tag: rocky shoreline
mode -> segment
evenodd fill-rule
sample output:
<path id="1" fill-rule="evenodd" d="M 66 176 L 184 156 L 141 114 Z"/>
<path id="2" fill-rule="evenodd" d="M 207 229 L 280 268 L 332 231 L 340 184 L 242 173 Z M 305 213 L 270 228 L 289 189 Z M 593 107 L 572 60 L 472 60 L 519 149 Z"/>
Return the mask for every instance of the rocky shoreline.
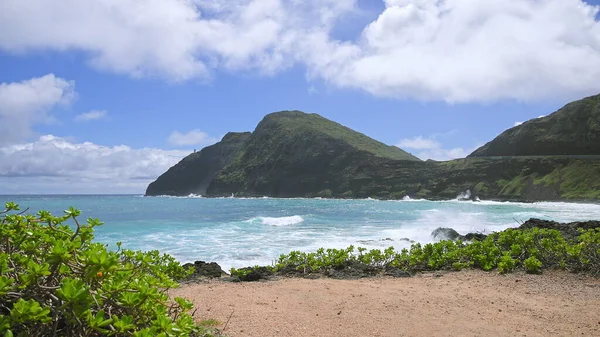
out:
<path id="1" fill-rule="evenodd" d="M 233 277 L 225 271 L 215 262 L 195 261 L 197 262 L 184 264 L 185 268 L 194 267 L 194 273 L 182 282 L 187 283 L 200 282 L 207 279 L 217 279 L 227 282 L 244 282 L 264 280 L 269 280 L 280 277 L 320 278 L 324 277 L 336 279 L 356 279 L 378 276 L 403 277 L 412 277 L 411 273 L 401 269 L 387 266 L 382 268 L 376 268 L 357 261 L 348 261 L 342 268 L 332 269 L 324 274 L 305 273 L 293 268 L 286 268 L 275 271 L 268 267 L 249 267 L 238 269 Z M 566 240 L 574 240 L 580 235 L 579 230 L 586 230 L 600 228 L 600 221 L 595 220 L 566 223 L 531 218 L 514 229 L 519 230 L 526 230 L 534 228 L 558 230 Z M 488 235 L 483 233 L 469 233 L 462 235 L 452 228 L 441 227 L 434 230 L 430 235 L 437 240 L 445 240 L 469 242 L 485 240 Z M 382 241 L 393 241 L 387 238 Z"/>

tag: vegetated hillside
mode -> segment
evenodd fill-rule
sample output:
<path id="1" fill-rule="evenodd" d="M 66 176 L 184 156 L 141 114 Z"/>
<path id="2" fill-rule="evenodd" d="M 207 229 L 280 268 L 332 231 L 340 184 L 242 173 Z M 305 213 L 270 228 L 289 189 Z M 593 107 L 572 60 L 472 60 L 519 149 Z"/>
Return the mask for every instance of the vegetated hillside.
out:
<path id="1" fill-rule="evenodd" d="M 420 162 L 419 159 L 396 147 L 386 145 L 357 132 L 315 114 L 307 114 L 297 111 L 285 111 L 268 115 L 260 122 L 244 147 L 237 155 L 235 159 L 216 176 L 215 180 L 208 188 L 207 195 L 224 195 L 237 194 L 285 197 L 315 195 L 330 196 L 327 190 L 339 185 L 346 177 L 344 173 L 363 162 L 378 160 Z"/>
<path id="2" fill-rule="evenodd" d="M 469 188 L 473 196 L 483 199 L 528 201 L 553 200 L 600 200 L 600 160 L 595 157 L 543 156 L 513 156 L 472 157 L 444 162 L 421 161 L 399 148 L 388 146 L 317 115 L 293 111 L 268 114 L 258 125 L 253 133 L 229 134 L 220 142 L 186 158 L 170 169 L 148 188 L 147 195 L 186 195 L 193 193 L 208 196 L 226 196 L 315 197 L 400 199 L 404 197 L 434 199 L 453 199 Z M 587 99 L 565 109 L 569 111 L 585 111 L 574 113 L 578 118 L 592 124 L 592 118 L 583 118 L 591 101 Z M 548 117 L 554 124 L 555 115 Z M 585 153 L 580 150 L 569 153 Z"/>
<path id="3" fill-rule="evenodd" d="M 356 149 L 356 150 L 368 152 L 378 157 L 400 160 L 413 160 L 420 161 L 420 159 L 395 146 L 390 146 L 375 140 L 363 134 L 316 114 L 309 114 L 299 111 L 282 111 L 266 115 L 256 128 L 255 133 L 271 132 L 285 134 L 291 136 L 298 135 L 304 137 L 317 136 L 322 137 L 326 137 L 343 142 Z"/>
<path id="4" fill-rule="evenodd" d="M 433 162 L 429 161 L 413 167 L 397 163 L 381 163 L 376 170 L 365 169 L 357 174 L 365 182 L 361 187 L 360 193 L 375 197 L 396 199 L 405 194 L 413 198 L 440 199 L 452 199 L 468 189 L 472 192 L 472 197 L 493 200 L 533 201 L 582 200 L 600 200 L 600 160 L 589 160 L 560 157 L 514 157 L 498 159 L 469 158 L 443 162 Z"/>
<path id="5" fill-rule="evenodd" d="M 473 152 L 469 157 L 516 156 L 582 155 L 600 155 L 600 94 L 579 100 L 568 104 L 559 110 L 545 117 L 533 119 L 513 128 L 507 130 L 490 142 Z"/>
<path id="6" fill-rule="evenodd" d="M 202 195 L 206 194 L 206 190 L 212 181 L 216 173 L 231 162 L 232 159 L 248 140 L 251 132 L 239 133 L 230 132 L 224 136 L 221 141 L 211 146 L 206 147 L 200 151 L 190 154 L 163 174 L 155 181 L 150 184 L 146 191 L 146 195 L 151 196 L 163 195 L 186 196 L 193 193 Z"/>
<path id="7" fill-rule="evenodd" d="M 396 161 L 365 156 L 354 156 L 351 160 L 335 162 L 330 170 L 323 171 L 319 174 L 301 172 L 270 175 L 249 175 L 238 181 L 228 181 L 229 177 L 223 177 L 219 175 L 208 191 L 209 195 L 222 196 L 234 194 L 235 196 L 312 197 L 400 199 L 406 196 L 413 198 L 435 200 L 453 199 L 467 190 L 472 191 L 472 198 L 492 200 L 533 201 L 583 200 L 600 200 L 600 160 L 584 160 L 561 157 L 511 158 L 498 159 L 476 158 L 461 159 L 445 162 L 436 162 Z"/>

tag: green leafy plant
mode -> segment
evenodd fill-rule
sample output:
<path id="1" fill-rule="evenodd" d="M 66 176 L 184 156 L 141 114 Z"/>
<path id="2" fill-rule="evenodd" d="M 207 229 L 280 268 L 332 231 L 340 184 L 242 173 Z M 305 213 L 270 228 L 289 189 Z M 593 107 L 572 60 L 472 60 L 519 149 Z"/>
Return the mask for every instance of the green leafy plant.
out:
<path id="1" fill-rule="evenodd" d="M 383 251 L 351 246 L 345 249 L 319 249 L 313 253 L 294 251 L 280 256 L 273 269 L 276 273 L 288 274 L 292 271 L 302 274 L 311 274 L 318 273 L 327 275 L 331 269 L 341 270 L 359 265 L 380 273 L 393 269 L 398 269 L 411 273 L 440 270 L 460 270 L 471 267 L 487 271 L 496 270 L 503 274 L 518 270 L 523 270 L 529 273 L 539 273 L 546 269 L 562 269 L 574 272 L 587 272 L 600 275 L 600 229 L 582 230 L 576 239 L 566 240 L 558 230 L 532 228 L 534 229 L 518 230 L 510 229 L 489 235 L 485 240 L 468 243 L 457 241 L 443 241 L 423 245 L 418 243 L 414 244 L 408 249 L 404 249 L 397 253 L 392 246 Z"/>
<path id="2" fill-rule="evenodd" d="M 109 251 L 104 244 L 93 242 L 93 229 L 102 224 L 99 220 L 89 218 L 86 223 L 79 223 L 80 211 L 73 208 L 66 210 L 63 216 L 55 216 L 46 211 L 39 211 L 36 216 L 19 213 L 19 205 L 7 202 L 5 210 L 0 213 L 0 336 L 208 336 L 212 336 L 212 330 L 196 325 L 189 312 L 193 305 L 186 299 L 168 297 L 168 290 L 178 286 L 175 280 L 188 276 L 191 271 L 184 270 L 174 258 L 156 251 L 144 252 L 121 249 L 121 243 L 117 244 L 119 250 Z"/>

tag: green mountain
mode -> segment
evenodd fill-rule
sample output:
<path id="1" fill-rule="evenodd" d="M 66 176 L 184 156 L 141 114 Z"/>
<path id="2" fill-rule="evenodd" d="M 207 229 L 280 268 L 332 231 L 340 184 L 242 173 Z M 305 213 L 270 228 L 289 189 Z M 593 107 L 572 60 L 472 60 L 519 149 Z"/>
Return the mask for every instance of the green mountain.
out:
<path id="1" fill-rule="evenodd" d="M 473 197 L 485 199 L 530 201 L 547 200 L 600 200 L 600 159 L 588 154 L 600 154 L 593 147 L 599 145 L 591 131 L 597 127 L 598 100 L 597 96 L 572 103 L 550 116 L 525 123 L 523 128 L 514 128 L 507 131 L 519 133 L 516 137 L 540 145 L 529 152 L 519 152 L 519 146 L 513 146 L 513 152 L 490 152 L 497 147 L 491 142 L 468 158 L 444 162 L 422 161 L 397 147 L 389 146 L 315 114 L 307 114 L 297 111 L 285 111 L 267 115 L 252 133 L 230 133 L 219 142 L 187 157 L 170 169 L 149 186 L 146 195 L 187 195 L 191 193 L 209 196 L 228 196 L 315 197 L 399 199 L 405 197 L 435 199 L 452 199 L 469 189 Z M 561 153 L 578 154 L 571 156 L 551 156 L 553 148 L 544 145 L 552 139 L 564 146 Z M 567 140 L 574 131 L 585 135 L 569 149 Z M 542 123 L 550 132 L 537 131 Z"/>
<path id="2" fill-rule="evenodd" d="M 469 157 L 518 156 L 584 155 L 600 155 L 600 94 L 579 100 L 568 104 L 559 110 L 545 117 L 533 119 L 522 124 L 505 131 L 493 140 L 472 153 Z"/>
<path id="3" fill-rule="evenodd" d="M 334 122 L 315 114 L 307 114 L 297 111 L 285 111 L 267 115 L 258 125 L 246 144 L 234 160 L 217 175 L 207 191 L 208 195 L 264 195 L 280 197 L 309 196 L 332 196 L 331 190 L 347 178 L 346 172 L 360 163 L 376 160 L 413 161 L 420 163 L 419 159 L 396 147 L 386 145 Z"/>
<path id="4" fill-rule="evenodd" d="M 146 191 L 146 195 L 153 196 L 162 195 L 185 196 L 193 194 L 205 195 L 208 187 L 212 182 L 217 172 L 218 172 L 231 162 L 234 156 L 239 152 L 250 136 L 250 132 L 240 133 L 230 132 L 224 136 L 220 142 L 211 146 L 206 147 L 200 151 L 189 155 L 172 167 L 155 181 L 149 185 Z"/>
<path id="5" fill-rule="evenodd" d="M 412 155 L 397 147 L 386 145 L 367 136 L 323 117 L 317 114 L 309 114 L 299 111 L 283 111 L 266 115 L 262 121 L 258 124 L 251 141 L 267 141 L 272 143 L 275 140 L 287 141 L 289 138 L 302 139 L 309 139 L 312 137 L 317 137 L 325 141 L 344 143 L 353 148 L 359 151 L 364 151 L 379 157 L 398 160 L 413 160 L 420 161 L 420 159 Z M 261 139 L 257 139 L 261 133 L 264 134 Z M 272 133 L 275 137 L 269 137 L 268 133 Z M 286 135 L 283 137 L 276 137 L 279 135 Z"/>

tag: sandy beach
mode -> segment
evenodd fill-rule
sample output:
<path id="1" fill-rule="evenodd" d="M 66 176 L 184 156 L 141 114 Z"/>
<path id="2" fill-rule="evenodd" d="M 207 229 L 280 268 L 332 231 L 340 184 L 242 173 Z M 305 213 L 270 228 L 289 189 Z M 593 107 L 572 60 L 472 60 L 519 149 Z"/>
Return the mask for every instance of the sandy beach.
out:
<path id="1" fill-rule="evenodd" d="M 357 280 L 309 279 L 288 279 L 251 283 L 232 283 L 216 281 L 184 285 L 171 294 L 192 299 L 197 309 L 195 320 L 216 319 L 227 336 L 398 336 L 600 336 L 600 279 L 563 272 L 546 272 L 542 275 L 511 274 L 506 276 L 478 271 L 465 271 L 450 273 L 423 274 L 410 278 L 373 278 Z"/>

